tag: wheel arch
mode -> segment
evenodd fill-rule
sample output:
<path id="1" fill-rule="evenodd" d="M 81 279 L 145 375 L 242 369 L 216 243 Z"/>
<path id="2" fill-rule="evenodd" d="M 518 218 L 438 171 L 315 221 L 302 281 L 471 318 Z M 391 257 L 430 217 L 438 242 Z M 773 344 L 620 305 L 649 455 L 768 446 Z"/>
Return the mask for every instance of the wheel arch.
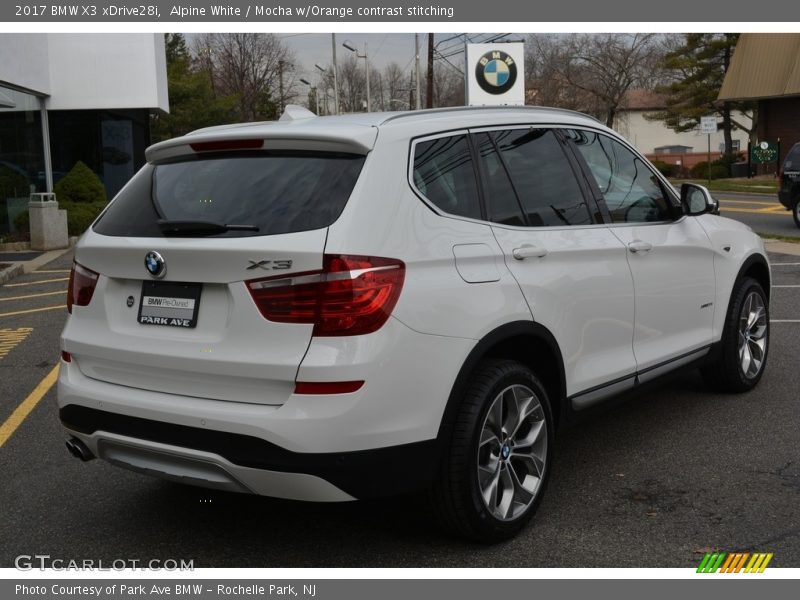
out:
<path id="1" fill-rule="evenodd" d="M 771 277 L 769 265 L 767 259 L 761 254 L 753 254 L 744 261 L 737 274 L 731 293 L 736 290 L 739 282 L 746 277 L 750 277 L 756 280 L 763 288 L 768 300 L 770 299 L 771 291 Z"/>
<path id="2" fill-rule="evenodd" d="M 487 334 L 477 343 L 464 362 L 456 378 L 446 405 L 437 437 L 441 441 L 446 440 L 449 435 L 472 373 L 481 361 L 488 358 L 500 358 L 516 360 L 530 367 L 541 381 L 549 395 L 556 428 L 564 421 L 566 406 L 566 382 L 563 358 L 556 339 L 548 329 L 537 323 L 530 321 L 515 321 L 501 326 Z"/>

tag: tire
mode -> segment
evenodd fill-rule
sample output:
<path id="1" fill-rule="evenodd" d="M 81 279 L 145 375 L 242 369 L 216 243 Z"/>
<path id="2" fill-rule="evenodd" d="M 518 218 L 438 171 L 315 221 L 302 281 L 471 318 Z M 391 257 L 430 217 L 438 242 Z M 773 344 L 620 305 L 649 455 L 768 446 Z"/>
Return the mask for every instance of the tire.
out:
<path id="1" fill-rule="evenodd" d="M 511 538 L 529 522 L 538 507 L 551 471 L 554 428 L 551 407 L 547 393 L 538 378 L 525 366 L 512 360 L 487 360 L 479 365 L 469 383 L 454 424 L 449 444 L 445 449 L 440 474 L 432 493 L 434 509 L 443 527 L 456 534 L 479 542 L 497 542 Z"/>
<path id="2" fill-rule="evenodd" d="M 705 367 L 702 373 L 707 384 L 716 391 L 739 393 L 749 391 L 757 385 L 765 369 L 769 350 L 769 308 L 766 295 L 760 284 L 752 278 L 746 277 L 738 282 L 732 294 L 724 327 L 719 355 L 714 362 Z"/>
<path id="3" fill-rule="evenodd" d="M 795 195 L 792 202 L 792 208 L 791 208 L 794 221 L 796 226 L 800 229 L 800 195 Z"/>

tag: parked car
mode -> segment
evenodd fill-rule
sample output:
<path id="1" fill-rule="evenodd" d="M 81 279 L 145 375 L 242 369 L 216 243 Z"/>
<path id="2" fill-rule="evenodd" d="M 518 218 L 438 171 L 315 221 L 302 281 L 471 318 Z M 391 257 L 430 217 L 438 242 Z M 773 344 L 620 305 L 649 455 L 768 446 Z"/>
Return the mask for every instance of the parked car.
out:
<path id="1" fill-rule="evenodd" d="M 779 200 L 783 206 L 792 211 L 793 218 L 797 227 L 800 227 L 800 141 L 794 145 L 786 156 L 779 174 L 780 180 L 780 186 L 778 194 Z"/>
<path id="2" fill-rule="evenodd" d="M 704 187 L 685 183 L 680 194 L 621 136 L 586 115 L 549 108 L 460 108 L 320 117 L 291 106 L 279 122 L 206 129 L 149 147 L 145 164 L 79 241 L 69 284 L 69 317 L 63 333 L 58 402 L 71 453 L 85 460 L 97 457 L 134 471 L 212 488 L 301 500 L 340 501 L 428 489 L 444 525 L 465 536 L 490 542 L 514 536 L 534 515 L 552 471 L 556 429 L 618 394 L 638 389 L 679 368 L 699 367 L 715 389 L 745 393 L 761 380 L 768 356 L 770 269 L 762 240 L 743 224 L 712 214 L 717 206 Z"/>

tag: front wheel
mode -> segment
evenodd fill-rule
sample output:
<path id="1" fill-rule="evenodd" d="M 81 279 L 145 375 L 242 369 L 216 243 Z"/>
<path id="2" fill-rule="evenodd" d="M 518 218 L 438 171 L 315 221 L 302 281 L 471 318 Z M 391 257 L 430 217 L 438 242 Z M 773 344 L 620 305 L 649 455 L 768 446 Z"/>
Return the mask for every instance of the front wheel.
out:
<path id="1" fill-rule="evenodd" d="M 714 389 L 727 392 L 744 392 L 754 388 L 762 376 L 766 363 L 769 346 L 769 308 L 766 294 L 761 286 L 755 279 L 745 277 L 739 282 L 733 292 L 722 336 L 720 353 L 717 359 L 703 370 L 704 379 Z"/>
<path id="2" fill-rule="evenodd" d="M 453 427 L 450 445 L 445 451 L 441 473 L 433 492 L 435 508 L 446 528 L 464 537 L 485 542 L 498 542 L 512 537 L 529 522 L 540 502 L 551 468 L 554 430 L 551 408 L 546 391 L 532 371 L 520 363 L 509 360 L 491 360 L 481 364 L 472 378 Z"/>

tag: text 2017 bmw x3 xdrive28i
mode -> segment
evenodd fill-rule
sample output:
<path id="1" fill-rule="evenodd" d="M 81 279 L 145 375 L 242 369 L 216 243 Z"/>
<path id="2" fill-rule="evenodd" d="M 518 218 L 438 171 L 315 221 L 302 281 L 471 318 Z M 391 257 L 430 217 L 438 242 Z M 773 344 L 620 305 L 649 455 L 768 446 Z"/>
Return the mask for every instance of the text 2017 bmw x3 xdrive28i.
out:
<path id="1" fill-rule="evenodd" d="M 699 186 L 684 185 L 681 196 L 623 139 L 591 118 L 567 111 L 541 108 L 468 108 L 316 118 L 300 107 L 289 107 L 279 122 L 206 129 L 149 147 L 146 163 L 80 240 L 72 270 L 58 390 L 60 414 L 73 454 L 192 484 L 292 499 L 338 501 L 427 489 L 446 526 L 475 539 L 496 540 L 514 535 L 535 512 L 551 471 L 555 430 L 572 416 L 677 368 L 697 364 L 715 387 L 733 392 L 751 390 L 763 373 L 768 351 L 770 270 L 762 241 L 747 226 L 718 216 L 715 201 Z"/>

